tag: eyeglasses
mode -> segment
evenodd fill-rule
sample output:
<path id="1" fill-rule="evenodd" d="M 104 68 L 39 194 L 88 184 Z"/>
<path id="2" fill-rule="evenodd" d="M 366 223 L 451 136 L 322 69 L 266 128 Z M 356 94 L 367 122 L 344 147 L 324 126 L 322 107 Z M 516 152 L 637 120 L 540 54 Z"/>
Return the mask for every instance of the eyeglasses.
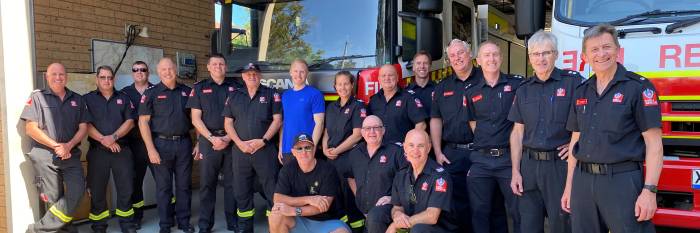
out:
<path id="1" fill-rule="evenodd" d="M 385 127 L 380 125 L 381 126 L 374 126 L 362 127 L 361 129 L 369 132 L 372 131 L 379 131 L 383 129 Z"/>
<path id="2" fill-rule="evenodd" d="M 301 151 L 308 152 L 312 152 L 313 150 L 313 146 L 305 146 L 303 147 L 294 147 L 294 151 L 295 150 L 299 152 L 303 152 Z"/>
<path id="3" fill-rule="evenodd" d="M 556 51 L 550 50 L 546 51 L 538 52 L 529 53 L 529 56 L 532 57 L 542 57 L 540 56 L 548 57 L 552 55 Z"/>
<path id="4" fill-rule="evenodd" d="M 137 72 L 148 72 L 148 68 L 132 68 L 132 72 L 136 73 Z"/>
<path id="5" fill-rule="evenodd" d="M 112 76 L 99 76 L 97 77 L 101 80 L 110 80 L 108 81 L 114 80 L 114 77 Z"/>

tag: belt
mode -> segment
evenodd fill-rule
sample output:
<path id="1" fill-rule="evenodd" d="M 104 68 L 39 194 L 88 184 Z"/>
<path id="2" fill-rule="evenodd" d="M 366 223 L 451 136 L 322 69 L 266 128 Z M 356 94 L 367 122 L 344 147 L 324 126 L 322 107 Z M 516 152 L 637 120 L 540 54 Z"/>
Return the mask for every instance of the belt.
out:
<path id="1" fill-rule="evenodd" d="M 558 157 L 558 155 L 559 151 L 554 150 L 550 151 L 546 151 L 536 150 L 528 148 L 524 148 L 529 158 L 533 160 L 546 161 L 553 160 Z"/>
<path id="2" fill-rule="evenodd" d="M 487 155 L 489 155 L 493 157 L 499 157 L 503 155 L 509 151 L 511 149 L 507 148 L 494 148 L 492 149 L 478 149 L 478 151 Z"/>
<path id="3" fill-rule="evenodd" d="M 641 169 L 641 163 L 639 162 L 629 161 L 617 163 L 610 164 L 592 163 L 580 162 L 579 160 L 578 164 L 579 168 L 583 171 L 591 174 L 600 175 L 613 174 L 632 171 L 639 170 Z"/>
<path id="4" fill-rule="evenodd" d="M 177 140 L 184 139 L 187 137 L 183 135 L 166 135 L 156 134 L 155 136 L 158 138 L 166 140 Z"/>
<path id="5" fill-rule="evenodd" d="M 449 147 L 464 149 L 472 150 L 471 149 L 472 143 L 467 143 L 463 144 L 459 143 L 448 143 L 450 142 L 446 143 L 446 146 Z"/>
<path id="6" fill-rule="evenodd" d="M 209 130 L 212 135 L 215 136 L 219 137 L 227 135 L 226 131 L 222 129 L 218 129 L 220 130 Z"/>

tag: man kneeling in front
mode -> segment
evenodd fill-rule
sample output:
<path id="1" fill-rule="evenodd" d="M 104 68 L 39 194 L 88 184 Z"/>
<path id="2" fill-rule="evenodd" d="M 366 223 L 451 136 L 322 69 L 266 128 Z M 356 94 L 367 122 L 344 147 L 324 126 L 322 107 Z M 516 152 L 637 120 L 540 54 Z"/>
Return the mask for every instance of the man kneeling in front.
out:
<path id="1" fill-rule="evenodd" d="M 333 166 L 325 161 L 315 159 L 315 153 L 316 149 L 310 135 L 303 133 L 295 137 L 292 153 L 295 159 L 281 169 L 273 198 L 274 205 L 268 218 L 270 233 L 297 232 L 324 233 L 328 232 L 339 233 L 349 233 L 350 229 L 345 223 L 339 220 L 341 216 L 339 206 L 335 204 L 334 199 L 340 195 L 339 178 Z"/>

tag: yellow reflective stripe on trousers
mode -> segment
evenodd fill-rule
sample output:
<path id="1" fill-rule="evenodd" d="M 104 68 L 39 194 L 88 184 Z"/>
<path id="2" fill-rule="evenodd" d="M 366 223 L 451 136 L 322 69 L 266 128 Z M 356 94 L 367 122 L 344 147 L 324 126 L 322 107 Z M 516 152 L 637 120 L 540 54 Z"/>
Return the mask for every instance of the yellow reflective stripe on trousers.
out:
<path id="1" fill-rule="evenodd" d="M 340 220 L 346 223 L 348 222 L 348 217 L 349 216 L 345 215 L 344 216 L 340 218 Z"/>
<path id="2" fill-rule="evenodd" d="M 49 210 L 50 212 L 62 221 L 67 223 L 68 222 L 72 221 L 73 218 L 65 214 L 56 208 L 55 204 L 54 207 L 53 205 Z"/>
<path id="3" fill-rule="evenodd" d="M 253 209 L 246 211 L 242 211 L 239 209 L 237 209 L 237 214 L 239 217 L 248 218 L 253 217 L 255 212 L 255 210 Z"/>
<path id="4" fill-rule="evenodd" d="M 176 197 L 173 196 L 171 199 L 171 204 L 177 203 L 176 202 Z"/>
<path id="5" fill-rule="evenodd" d="M 132 205 L 134 208 L 139 208 L 143 207 L 145 203 L 144 200 L 140 200 L 142 201 L 137 202 Z"/>
<path id="6" fill-rule="evenodd" d="M 134 214 L 134 210 L 135 209 L 131 208 L 127 211 L 123 211 L 119 209 L 116 209 L 115 213 L 117 216 L 124 217 L 128 217 Z"/>
<path id="7" fill-rule="evenodd" d="M 364 226 L 365 220 L 363 219 L 356 221 L 349 224 L 351 228 L 359 228 Z"/>
<path id="8" fill-rule="evenodd" d="M 110 216 L 109 210 L 106 210 L 101 213 L 96 215 L 92 213 L 89 213 L 89 219 L 94 221 L 98 221 L 106 218 Z"/>

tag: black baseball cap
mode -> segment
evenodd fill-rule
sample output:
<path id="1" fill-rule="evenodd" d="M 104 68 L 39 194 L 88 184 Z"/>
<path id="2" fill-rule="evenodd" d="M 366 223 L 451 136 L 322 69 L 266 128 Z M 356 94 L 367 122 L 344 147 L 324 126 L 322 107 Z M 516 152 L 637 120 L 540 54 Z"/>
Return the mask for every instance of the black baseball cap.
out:
<path id="1" fill-rule="evenodd" d="M 295 137 L 294 140 L 294 145 L 296 145 L 301 142 L 306 142 L 312 144 L 310 145 L 314 145 L 314 143 L 311 136 L 305 133 L 301 133 Z"/>
<path id="2" fill-rule="evenodd" d="M 241 73 L 248 72 L 246 71 L 254 70 L 260 72 L 260 69 L 258 65 L 253 63 L 249 63 L 243 66 L 235 72 Z"/>

